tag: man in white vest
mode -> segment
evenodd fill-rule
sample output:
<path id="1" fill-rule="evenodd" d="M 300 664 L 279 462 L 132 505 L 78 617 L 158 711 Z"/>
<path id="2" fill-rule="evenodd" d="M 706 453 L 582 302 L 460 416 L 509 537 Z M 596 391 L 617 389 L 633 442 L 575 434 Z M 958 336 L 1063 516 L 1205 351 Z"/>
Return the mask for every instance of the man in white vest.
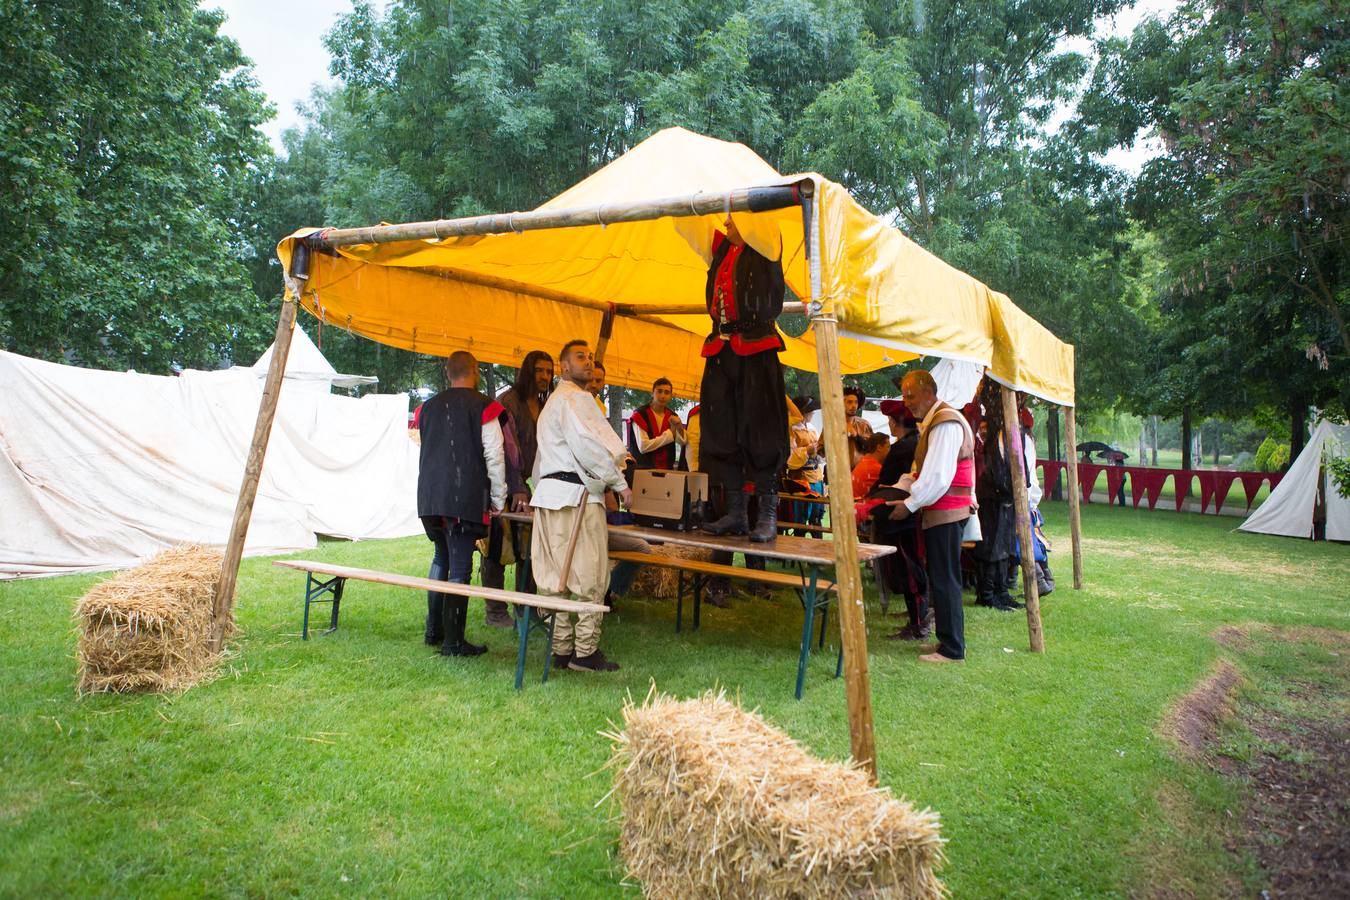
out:
<path id="1" fill-rule="evenodd" d="M 911 475 L 901 479 L 899 486 L 911 494 L 904 501 L 892 501 L 892 519 L 901 520 L 915 514 L 921 515 L 931 604 L 938 643 L 932 652 L 919 657 L 921 661 L 935 663 L 959 662 L 965 658 L 964 626 L 960 561 L 962 535 L 974 503 L 974 436 L 962 413 L 937 398 L 937 385 L 931 374 L 923 369 L 907 373 L 900 384 L 904 404 L 920 422 L 920 435 Z"/>

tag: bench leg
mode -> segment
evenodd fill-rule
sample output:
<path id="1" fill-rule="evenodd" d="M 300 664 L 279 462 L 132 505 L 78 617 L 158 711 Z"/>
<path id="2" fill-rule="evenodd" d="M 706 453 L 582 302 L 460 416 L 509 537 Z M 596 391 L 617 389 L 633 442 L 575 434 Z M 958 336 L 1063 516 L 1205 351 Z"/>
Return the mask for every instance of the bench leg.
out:
<path id="1" fill-rule="evenodd" d="M 818 648 L 823 649 L 825 645 L 826 634 L 828 627 L 828 618 L 829 602 L 821 603 L 821 618 L 820 631 L 818 641 Z"/>
<path id="2" fill-rule="evenodd" d="M 515 687 L 518 691 L 522 689 L 527 647 L 533 608 L 528 606 L 523 606 L 524 614 L 517 617 L 517 624 L 519 641 L 517 663 L 515 675 Z"/>
<path id="3" fill-rule="evenodd" d="M 682 570 L 678 572 L 677 587 L 677 616 L 675 629 L 676 633 L 680 633 L 682 629 L 682 620 L 684 593 L 684 573 Z"/>
<path id="4" fill-rule="evenodd" d="M 694 599 L 693 608 L 693 631 L 699 630 L 701 622 L 701 604 L 703 591 L 707 580 L 706 576 L 696 575 L 693 578 L 693 595 Z"/>
<path id="5" fill-rule="evenodd" d="M 843 668 L 843 661 L 844 653 L 842 639 L 842 637 L 838 653 L 835 675 L 836 680 L 842 676 Z"/>
<path id="6" fill-rule="evenodd" d="M 812 567 L 809 581 L 805 594 L 805 607 L 803 621 L 803 631 L 800 649 L 799 664 L 796 683 L 795 698 L 800 700 L 803 693 L 805 676 L 810 652 L 815 615 L 817 569 Z"/>
<path id="7" fill-rule="evenodd" d="M 337 629 L 341 599 L 346 579 L 339 575 L 325 582 L 315 578 L 312 572 L 307 572 L 304 615 L 302 627 L 302 640 L 308 640 L 308 626 L 312 604 L 331 603 L 330 627 L 323 633 L 328 635 Z M 331 599 L 327 600 L 318 599 L 325 593 L 332 594 Z"/>

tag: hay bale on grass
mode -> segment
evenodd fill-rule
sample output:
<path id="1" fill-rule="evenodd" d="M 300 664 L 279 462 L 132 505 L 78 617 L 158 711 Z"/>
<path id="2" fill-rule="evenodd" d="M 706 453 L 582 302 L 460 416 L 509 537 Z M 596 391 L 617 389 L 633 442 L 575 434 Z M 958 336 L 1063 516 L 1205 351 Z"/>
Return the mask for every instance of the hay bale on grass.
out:
<path id="1" fill-rule="evenodd" d="M 673 569 L 653 566 L 642 566 L 634 582 L 631 593 L 638 596 L 656 599 L 675 599 L 677 595 L 679 571 Z M 713 551 L 704 549 L 672 544 L 665 544 L 654 548 L 656 552 L 670 556 L 707 562 L 712 560 Z"/>
<path id="2" fill-rule="evenodd" d="M 194 545 L 169 549 L 141 566 L 123 572 L 94 586 L 77 604 L 75 615 L 79 632 L 78 653 L 78 688 L 80 692 L 168 691 L 184 689 L 198 682 L 210 672 L 217 655 L 208 650 L 214 596 L 220 575 L 222 554 L 218 549 Z M 233 621 L 227 624 L 227 634 L 233 631 Z"/>
<path id="3" fill-rule="evenodd" d="M 815 759 L 780 731 L 716 694 L 682 702 L 653 692 L 643 706 L 625 705 L 625 732 L 607 735 L 613 742 L 614 793 L 624 814 L 619 848 L 629 873 L 641 882 L 648 898 L 732 897 L 783 898 L 863 897 L 941 897 L 944 890 L 934 872 L 944 858 L 936 813 L 918 811 L 883 788 L 874 788 L 862 769 Z"/>

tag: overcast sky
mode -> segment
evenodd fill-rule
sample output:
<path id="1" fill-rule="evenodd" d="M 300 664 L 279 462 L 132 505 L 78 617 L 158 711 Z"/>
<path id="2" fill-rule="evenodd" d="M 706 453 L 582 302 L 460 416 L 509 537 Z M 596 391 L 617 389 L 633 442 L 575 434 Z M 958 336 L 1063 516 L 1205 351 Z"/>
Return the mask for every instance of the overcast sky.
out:
<path id="1" fill-rule="evenodd" d="M 314 84 L 332 82 L 328 72 L 328 54 L 321 40 L 339 15 L 351 10 L 353 0 L 204 0 L 203 6 L 215 6 L 225 11 L 228 17 L 222 30 L 236 39 L 245 53 L 253 60 L 261 86 L 277 109 L 277 117 L 264 129 L 279 150 L 281 131 L 300 122 L 296 104 L 307 99 Z M 1164 15 L 1176 8 L 1179 0 L 1139 0 L 1137 5 L 1098 25 L 1112 33 L 1127 34 L 1147 15 Z M 1108 160 L 1135 173 L 1151 153 L 1147 148 L 1138 146 L 1130 150 L 1117 150 L 1108 155 Z M 1085 52 L 1091 48 L 1088 42 L 1081 40 L 1065 47 Z M 386 0 L 372 0 L 376 10 L 383 10 Z"/>

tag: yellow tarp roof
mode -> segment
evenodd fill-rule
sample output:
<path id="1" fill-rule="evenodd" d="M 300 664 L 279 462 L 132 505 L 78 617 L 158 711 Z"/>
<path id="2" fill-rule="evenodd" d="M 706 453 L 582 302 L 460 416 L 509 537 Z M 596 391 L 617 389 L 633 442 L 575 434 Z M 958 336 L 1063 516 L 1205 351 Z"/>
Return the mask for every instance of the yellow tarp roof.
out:
<path id="1" fill-rule="evenodd" d="M 643 306 L 702 302 L 712 239 L 723 218 L 721 214 L 623 223 L 594 225 L 506 234 L 346 246 L 336 256 L 314 253 L 302 305 L 323 320 L 387 344 L 438 355 L 465 348 L 486 362 L 514 365 L 531 349 L 555 353 L 574 336 L 596 341 L 602 313 L 520 292 L 541 288 L 595 301 Z M 924 354 L 955 357 L 987 365 L 998 379 L 1059 403 L 1073 403 L 1072 350 L 1003 297 L 946 264 L 858 205 L 844 188 L 817 175 L 782 176 L 749 148 L 673 128 L 655 135 L 540 208 L 565 209 L 694 194 L 725 194 L 735 189 L 814 181 L 818 200 L 822 271 L 821 300 L 834 310 L 841 327 L 840 354 L 844 374 L 871 371 Z M 609 381 L 643 389 L 663 375 L 672 379 L 678 396 L 696 397 L 703 367 L 699 349 L 709 326 L 706 315 L 617 317 L 605 359 Z M 788 285 L 803 301 L 810 297 L 801 208 L 733 214 L 746 241 L 770 258 L 781 257 Z M 813 372 L 817 367 L 813 333 L 787 339 L 783 364 Z M 316 229 L 304 229 L 281 241 L 277 254 L 288 269 L 294 243 Z M 456 279 L 456 275 L 495 282 L 491 287 Z"/>

